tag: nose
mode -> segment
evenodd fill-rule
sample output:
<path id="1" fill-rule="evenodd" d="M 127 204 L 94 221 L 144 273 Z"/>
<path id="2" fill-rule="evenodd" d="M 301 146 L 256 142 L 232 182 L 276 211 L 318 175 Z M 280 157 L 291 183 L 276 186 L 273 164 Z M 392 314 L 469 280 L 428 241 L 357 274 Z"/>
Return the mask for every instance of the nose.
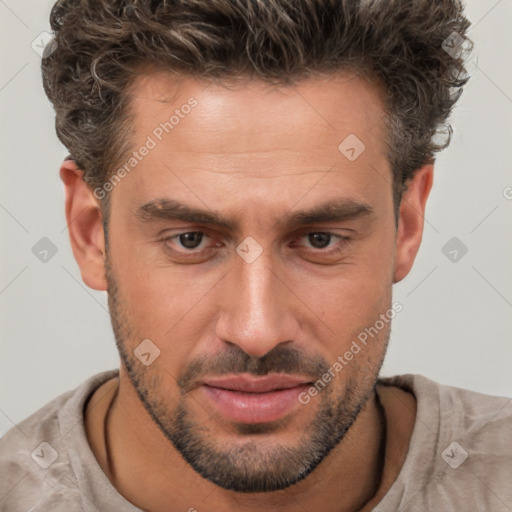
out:
<path id="1" fill-rule="evenodd" d="M 283 266 L 275 263 L 270 252 L 265 250 L 253 261 L 249 263 L 237 255 L 233 267 L 224 280 L 224 284 L 219 291 L 221 295 L 221 313 L 218 320 L 216 334 L 220 340 L 237 345 L 248 354 L 252 356 L 261 357 L 278 345 L 294 340 L 298 332 L 298 322 L 293 310 L 299 302 L 286 282 L 286 277 L 280 270 Z"/>

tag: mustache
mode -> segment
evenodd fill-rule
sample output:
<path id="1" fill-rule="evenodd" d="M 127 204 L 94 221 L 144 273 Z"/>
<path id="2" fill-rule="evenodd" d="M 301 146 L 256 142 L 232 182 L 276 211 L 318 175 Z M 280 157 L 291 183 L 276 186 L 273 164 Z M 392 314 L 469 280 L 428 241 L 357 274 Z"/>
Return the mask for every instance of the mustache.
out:
<path id="1" fill-rule="evenodd" d="M 247 373 L 256 376 L 262 376 L 273 373 L 299 374 L 310 377 L 312 381 L 318 380 L 330 367 L 322 357 L 314 357 L 306 356 L 299 350 L 282 345 L 278 345 L 261 357 L 251 356 L 235 345 L 231 345 L 227 350 L 215 356 L 201 356 L 191 362 L 177 380 L 178 385 L 183 395 L 200 385 L 200 380 L 207 375 L 212 376 L 219 376 L 229 374 Z"/>

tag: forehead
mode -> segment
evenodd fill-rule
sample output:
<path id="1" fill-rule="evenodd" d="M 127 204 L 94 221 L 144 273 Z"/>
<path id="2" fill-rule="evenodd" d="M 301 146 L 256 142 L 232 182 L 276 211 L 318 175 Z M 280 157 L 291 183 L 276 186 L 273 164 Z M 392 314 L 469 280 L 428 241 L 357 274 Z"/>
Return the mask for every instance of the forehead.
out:
<path id="1" fill-rule="evenodd" d="M 213 144 L 217 153 L 269 152 L 273 150 L 302 149 L 325 151 L 327 145 L 336 150 L 340 143 L 349 135 L 356 135 L 370 151 L 384 151 L 384 112 L 381 89 L 375 84 L 353 73 L 348 73 L 312 78 L 288 86 L 274 86 L 260 80 L 244 78 L 236 82 L 219 82 L 200 80 L 190 77 L 179 77 L 169 72 L 154 72 L 137 77 L 131 89 L 131 109 L 135 116 L 136 124 L 134 134 L 139 141 L 149 134 L 153 133 L 160 123 L 168 121 L 173 113 L 180 114 L 180 129 L 174 129 L 167 143 L 172 146 L 172 140 L 179 140 L 180 151 L 200 152 L 212 150 Z M 182 110 L 192 99 L 198 103 L 184 123 Z"/>
<path id="2" fill-rule="evenodd" d="M 167 197 L 195 207 L 223 210 L 231 215 L 238 215 L 242 208 L 250 215 L 278 217 L 299 202 L 306 210 L 323 202 L 343 197 L 368 205 L 377 211 L 389 210 L 392 180 L 387 158 L 383 121 L 384 113 L 380 90 L 373 84 L 353 74 L 310 79 L 293 85 L 276 87 L 262 81 L 245 79 L 235 83 L 218 83 L 160 72 L 139 76 L 132 86 L 130 106 L 133 114 L 132 138 L 131 143 L 133 149 L 143 148 L 144 158 L 133 159 L 135 170 L 114 190 L 113 197 L 117 197 L 132 211 L 153 200 Z"/>

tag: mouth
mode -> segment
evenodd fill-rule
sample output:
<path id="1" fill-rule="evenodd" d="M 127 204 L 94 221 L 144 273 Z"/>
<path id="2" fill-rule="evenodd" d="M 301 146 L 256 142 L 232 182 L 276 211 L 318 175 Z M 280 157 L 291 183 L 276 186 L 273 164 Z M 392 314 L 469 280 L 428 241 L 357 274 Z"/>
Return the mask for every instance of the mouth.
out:
<path id="1" fill-rule="evenodd" d="M 212 407 L 224 417 L 234 422 L 250 424 L 265 423 L 279 420 L 291 413 L 300 403 L 298 399 L 299 395 L 307 389 L 312 383 L 304 378 L 286 375 L 277 375 L 258 377 L 237 375 L 228 377 L 204 380 L 200 388 L 206 396 Z"/>

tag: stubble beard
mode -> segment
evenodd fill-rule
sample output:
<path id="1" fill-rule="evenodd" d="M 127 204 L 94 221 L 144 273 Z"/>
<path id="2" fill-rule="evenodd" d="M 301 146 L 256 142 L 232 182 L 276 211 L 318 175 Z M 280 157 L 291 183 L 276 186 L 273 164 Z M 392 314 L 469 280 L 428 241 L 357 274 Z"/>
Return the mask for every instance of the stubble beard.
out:
<path id="1" fill-rule="evenodd" d="M 389 335 L 388 329 L 382 354 L 347 380 L 343 392 L 334 397 L 333 386 L 328 386 L 317 394 L 317 412 L 294 444 L 280 444 L 275 439 L 269 441 L 268 436 L 282 428 L 285 422 L 265 425 L 234 425 L 239 435 L 231 444 L 217 439 L 208 426 L 196 420 L 188 404 L 195 402 L 182 389 L 176 406 L 172 409 L 160 390 L 167 389 L 162 384 L 164 375 L 155 373 L 154 366 L 145 367 L 133 354 L 133 350 L 142 339 L 136 335 L 137 329 L 130 323 L 118 283 L 114 276 L 107 251 L 106 269 L 108 301 L 117 348 L 129 379 L 142 404 L 160 430 L 192 468 L 204 478 L 225 489 L 243 493 L 257 493 L 283 490 L 302 480 L 312 472 L 343 439 L 368 401 L 374 394 Z M 277 361 L 285 361 L 282 354 L 277 358 L 272 350 L 257 361 L 246 354 L 230 360 L 241 372 L 249 371 L 259 374 L 283 371 L 282 367 L 275 366 Z M 329 367 L 325 361 L 315 366 L 319 379 Z M 312 402 L 302 407 L 316 407 Z"/>

